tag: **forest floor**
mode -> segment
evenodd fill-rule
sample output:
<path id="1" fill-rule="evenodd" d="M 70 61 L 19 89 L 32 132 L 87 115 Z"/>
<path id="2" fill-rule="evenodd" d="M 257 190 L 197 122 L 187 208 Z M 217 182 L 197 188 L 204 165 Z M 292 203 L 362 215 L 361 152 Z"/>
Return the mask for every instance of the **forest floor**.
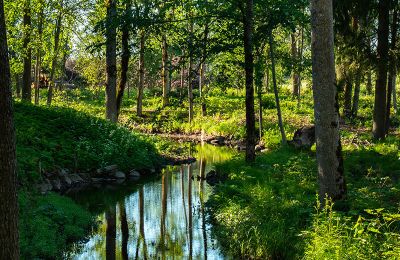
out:
<path id="1" fill-rule="evenodd" d="M 281 146 L 281 137 L 277 122 L 275 101 L 272 94 L 264 94 L 263 99 L 263 142 L 268 152 L 259 155 L 254 165 L 246 165 L 242 155 L 218 166 L 218 172 L 227 176 L 227 181 L 218 187 L 209 203 L 209 208 L 212 213 L 214 225 L 214 232 L 230 254 L 247 258 L 264 259 L 268 258 L 283 259 L 299 258 L 314 259 L 394 259 L 400 257 L 400 155 L 399 151 L 400 139 L 397 131 L 393 131 L 385 141 L 374 141 L 371 136 L 373 100 L 372 96 L 362 92 L 358 117 L 352 120 L 342 120 L 342 138 L 348 194 L 346 201 L 332 207 L 329 202 L 323 210 L 316 210 L 318 201 L 316 196 L 317 186 L 315 155 L 315 146 L 309 151 L 300 151 L 293 148 Z M 135 115 L 135 97 L 124 100 L 121 116 L 122 125 L 128 128 L 155 134 L 170 134 L 183 137 L 197 136 L 204 134 L 211 136 L 223 136 L 231 140 L 242 140 L 245 134 L 245 113 L 243 93 L 231 90 L 225 92 L 217 91 L 208 94 L 207 101 L 207 117 L 200 116 L 200 104 L 195 105 L 196 113 L 192 124 L 187 123 L 187 102 L 180 102 L 179 96 L 171 97 L 169 107 L 161 108 L 161 98 L 153 93 L 147 92 L 144 101 L 145 116 L 140 118 Z M 311 93 L 306 90 L 299 105 L 289 92 L 282 88 L 281 100 L 285 130 L 290 140 L 296 129 L 313 123 L 313 110 Z M 101 118 L 104 116 L 104 95 L 80 89 L 57 94 L 55 102 L 58 107 L 66 107 Z M 160 151 L 185 152 L 180 148 L 172 148 L 167 142 L 157 146 Z M 395 128 L 399 125 L 399 117 L 395 116 L 392 123 Z"/>

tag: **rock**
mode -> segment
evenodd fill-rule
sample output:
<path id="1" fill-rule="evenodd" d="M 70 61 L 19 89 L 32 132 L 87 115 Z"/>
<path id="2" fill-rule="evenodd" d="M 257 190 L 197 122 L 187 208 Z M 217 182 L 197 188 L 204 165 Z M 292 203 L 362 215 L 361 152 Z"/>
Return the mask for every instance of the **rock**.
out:
<path id="1" fill-rule="evenodd" d="M 53 187 L 48 179 L 43 180 L 41 183 L 40 182 L 37 186 L 38 190 L 43 194 L 45 194 L 52 190 Z"/>
<path id="2" fill-rule="evenodd" d="M 111 166 L 107 166 L 103 168 L 97 169 L 96 173 L 99 175 L 108 175 L 112 176 L 113 175 L 117 172 L 118 168 L 118 166 L 116 165 L 109 165 Z"/>
<path id="3" fill-rule="evenodd" d="M 141 175 L 138 171 L 135 170 L 131 170 L 129 174 L 129 178 L 134 179 L 138 179 L 142 176 Z"/>
<path id="4" fill-rule="evenodd" d="M 219 174 L 214 170 L 213 170 L 206 174 L 206 180 L 209 185 L 214 186 L 219 183 L 225 180 L 226 178 L 226 177 Z"/>
<path id="5" fill-rule="evenodd" d="M 257 152 L 261 152 L 264 148 L 265 150 L 265 146 L 261 144 L 262 145 L 259 144 L 255 146 L 255 151 Z"/>
<path id="6" fill-rule="evenodd" d="M 315 126 L 311 125 L 313 126 L 309 126 L 303 127 L 297 130 L 294 135 L 293 140 L 288 142 L 288 143 L 296 148 L 302 148 L 309 149 L 312 147 L 315 142 Z"/>
<path id="7" fill-rule="evenodd" d="M 120 171 L 118 171 L 114 174 L 115 178 L 120 179 L 125 179 L 126 178 L 126 174 Z"/>
<path id="8" fill-rule="evenodd" d="M 58 173 L 59 176 L 67 176 L 69 174 L 69 170 L 67 169 L 60 169 Z"/>
<path id="9" fill-rule="evenodd" d="M 63 184 L 68 187 L 72 185 L 72 181 L 68 175 L 64 175 L 60 176 L 60 179 Z"/>
<path id="10" fill-rule="evenodd" d="M 94 184 L 99 184 L 104 182 L 104 179 L 100 178 L 91 178 L 91 182 Z"/>
<path id="11" fill-rule="evenodd" d="M 86 182 L 77 174 L 70 174 L 69 176 L 72 182 L 72 184 L 80 184 Z"/>
<path id="12" fill-rule="evenodd" d="M 240 151 L 245 151 L 246 149 L 246 145 L 244 144 L 238 144 L 236 147 L 237 150 Z"/>
<path id="13" fill-rule="evenodd" d="M 215 137 L 209 141 L 210 144 L 218 146 L 219 145 L 224 145 L 225 143 L 225 137 L 221 136 L 216 136 L 218 137 Z"/>
<path id="14" fill-rule="evenodd" d="M 78 174 L 82 179 L 86 181 L 90 181 L 91 178 L 89 173 L 78 173 Z"/>
<path id="15" fill-rule="evenodd" d="M 60 191 L 62 189 L 62 185 L 60 179 L 58 178 L 54 178 L 56 179 L 50 180 L 50 182 L 52 186 L 52 190 L 56 191 Z"/>

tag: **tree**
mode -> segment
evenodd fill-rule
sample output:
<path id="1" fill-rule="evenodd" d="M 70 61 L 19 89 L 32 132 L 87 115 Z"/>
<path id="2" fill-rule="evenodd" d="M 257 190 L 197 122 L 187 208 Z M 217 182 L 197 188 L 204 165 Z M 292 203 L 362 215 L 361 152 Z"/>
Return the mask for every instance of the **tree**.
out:
<path id="1" fill-rule="evenodd" d="M 317 159 L 319 178 L 319 193 L 322 200 L 327 196 L 335 200 L 343 199 L 346 193 L 346 188 L 344 176 L 343 162 L 339 130 L 339 118 L 337 104 L 337 91 L 335 81 L 334 47 L 333 24 L 333 11 L 332 0 L 311 0 L 312 30 L 312 59 L 313 81 L 314 105 L 315 123 L 316 131 L 315 129 L 317 148 Z"/>
<path id="2" fill-rule="evenodd" d="M 255 123 L 254 93 L 253 78 L 254 67 L 253 46 L 253 4 L 253 0 L 246 0 L 242 11 L 243 15 L 244 39 L 245 64 L 246 86 L 246 152 L 246 162 L 255 162 L 255 137 L 256 139 Z"/>
<path id="3" fill-rule="evenodd" d="M 106 82 L 106 118 L 112 122 L 117 122 L 117 115 L 116 92 L 117 79 L 116 56 L 116 47 L 117 49 L 116 36 L 117 36 L 116 31 L 115 21 L 116 17 L 116 0 L 106 0 L 107 15 L 106 20 L 106 71 L 107 75 Z"/>
<path id="4" fill-rule="evenodd" d="M 130 28 L 129 23 L 129 19 L 131 12 L 131 4 L 130 0 L 126 3 L 125 15 L 123 18 L 124 20 L 122 26 L 122 46 L 121 69 L 121 73 L 116 102 L 117 110 L 117 119 L 118 119 L 120 112 L 123 97 L 128 78 L 127 76 L 129 65 L 130 54 L 129 43 L 129 34 Z"/>
<path id="5" fill-rule="evenodd" d="M 30 0 L 25 0 L 24 5 L 23 25 L 24 25 L 23 31 L 24 33 L 23 39 L 24 63 L 23 77 L 22 94 L 22 100 L 28 102 L 32 102 L 31 91 L 31 61 L 32 57 L 31 40 L 31 13 Z"/>
<path id="6" fill-rule="evenodd" d="M 16 154 L 15 133 L 13 120 L 11 86 L 11 77 L 8 56 L 8 49 L 3 0 L 0 0 L 0 137 L 0 181 L 1 185 L 0 192 L 0 255 L 0 259 L 19 259 L 18 222 L 17 187 L 16 170 Z"/>
<path id="7" fill-rule="evenodd" d="M 375 90 L 374 115 L 373 116 L 373 134 L 374 138 L 379 139 L 383 139 L 386 135 L 385 131 L 386 127 L 386 104 L 387 100 L 386 95 L 387 84 L 388 62 L 389 54 L 388 56 L 389 46 L 389 18 L 390 0 L 379 0 L 378 7 L 378 42 L 377 51 L 378 55 L 377 59 L 377 78 Z"/>

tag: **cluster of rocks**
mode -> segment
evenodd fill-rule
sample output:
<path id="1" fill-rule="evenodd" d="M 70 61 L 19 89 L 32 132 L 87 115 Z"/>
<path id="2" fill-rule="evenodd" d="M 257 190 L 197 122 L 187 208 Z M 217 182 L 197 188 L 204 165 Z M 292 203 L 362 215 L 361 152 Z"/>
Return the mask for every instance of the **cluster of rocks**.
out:
<path id="1" fill-rule="evenodd" d="M 66 169 L 62 169 L 58 171 L 51 173 L 47 173 L 42 176 L 42 180 L 40 183 L 36 184 L 38 191 L 44 194 L 50 191 L 59 192 L 63 193 L 73 189 L 79 189 L 84 188 L 88 186 L 94 185 L 98 185 L 108 183 L 122 183 L 128 180 L 139 180 L 142 176 L 156 173 L 156 169 L 151 169 L 147 171 L 142 171 L 132 170 L 127 174 L 119 170 L 117 165 L 111 165 L 106 167 L 98 169 L 96 171 L 89 173 L 70 173 L 70 171 Z"/>

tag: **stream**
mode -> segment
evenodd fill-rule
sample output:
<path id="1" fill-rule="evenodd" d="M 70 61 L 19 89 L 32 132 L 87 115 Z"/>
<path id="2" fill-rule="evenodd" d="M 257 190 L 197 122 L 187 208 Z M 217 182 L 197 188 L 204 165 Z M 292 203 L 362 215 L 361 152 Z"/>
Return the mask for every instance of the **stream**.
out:
<path id="1" fill-rule="evenodd" d="M 165 168 L 160 176 L 116 186 L 111 185 L 70 195 L 78 203 L 87 208 L 97 216 L 98 226 L 85 241 L 74 245 L 70 251 L 65 253 L 65 258 L 70 259 L 223 259 L 227 258 L 222 252 L 216 239 L 212 237 L 210 224 L 206 221 L 208 217 L 205 208 L 205 203 L 208 199 L 213 189 L 204 181 L 200 180 L 196 176 L 204 176 L 213 168 L 215 163 L 222 162 L 229 159 L 235 154 L 233 150 L 225 147 L 217 147 L 209 145 L 193 146 L 192 156 L 196 157 L 197 161 L 193 164 Z"/>

